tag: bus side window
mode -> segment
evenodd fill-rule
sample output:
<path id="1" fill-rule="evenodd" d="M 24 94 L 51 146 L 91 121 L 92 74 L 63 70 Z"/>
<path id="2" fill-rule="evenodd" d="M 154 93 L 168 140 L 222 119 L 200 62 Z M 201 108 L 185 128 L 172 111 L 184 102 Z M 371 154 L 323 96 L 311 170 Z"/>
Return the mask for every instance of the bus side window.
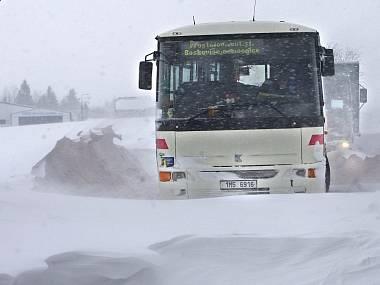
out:
<path id="1" fill-rule="evenodd" d="M 182 78 L 181 83 L 190 82 L 194 82 L 198 81 L 197 72 L 197 66 L 196 62 L 188 62 L 183 65 Z"/>

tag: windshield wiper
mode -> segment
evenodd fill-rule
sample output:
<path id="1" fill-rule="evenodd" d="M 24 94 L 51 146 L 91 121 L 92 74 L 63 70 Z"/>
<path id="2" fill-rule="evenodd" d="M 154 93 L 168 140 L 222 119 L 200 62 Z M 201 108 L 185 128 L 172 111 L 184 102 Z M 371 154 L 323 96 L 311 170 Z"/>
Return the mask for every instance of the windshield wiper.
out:
<path id="1" fill-rule="evenodd" d="M 237 108 L 238 107 L 244 107 L 255 106 L 259 106 L 261 105 L 269 107 L 274 110 L 285 118 L 290 119 L 290 117 L 280 110 L 273 104 L 269 102 L 265 101 L 257 101 L 259 102 L 249 103 L 240 103 L 234 104 L 234 103 L 227 105 L 223 105 L 226 106 L 228 108 L 233 110 Z"/>
<path id="2" fill-rule="evenodd" d="M 280 110 L 273 104 L 269 102 L 259 102 L 266 106 L 267 106 L 271 108 L 284 117 L 290 120 L 290 117 Z"/>
<path id="3" fill-rule="evenodd" d="M 218 104 L 209 106 L 206 108 L 202 108 L 199 112 L 195 114 L 190 117 L 184 119 L 182 119 L 188 121 L 186 122 L 190 122 L 199 117 L 209 112 L 210 111 L 227 110 L 231 110 L 232 111 L 239 107 L 259 106 L 261 105 L 266 106 L 274 110 L 283 117 L 289 120 L 291 120 L 291 118 L 286 114 L 280 110 L 273 104 L 269 102 L 261 101 L 258 102 L 252 103 L 240 103 L 222 104 Z"/>
<path id="4" fill-rule="evenodd" d="M 200 109 L 200 112 L 199 112 L 192 116 L 188 118 L 186 118 L 186 121 L 189 122 L 210 111 L 216 110 L 220 110 L 228 107 L 227 105 L 223 104 L 218 104 L 216 105 L 212 105 L 205 108 Z"/>

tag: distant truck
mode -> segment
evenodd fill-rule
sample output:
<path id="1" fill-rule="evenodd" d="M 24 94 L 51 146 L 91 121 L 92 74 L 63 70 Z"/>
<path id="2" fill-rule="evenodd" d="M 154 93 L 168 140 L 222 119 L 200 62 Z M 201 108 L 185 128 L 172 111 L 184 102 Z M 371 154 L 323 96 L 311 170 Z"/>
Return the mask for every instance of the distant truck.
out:
<path id="1" fill-rule="evenodd" d="M 333 150 L 350 148 L 356 136 L 360 136 L 359 122 L 360 124 L 360 109 L 367 101 L 367 89 L 360 84 L 359 67 L 359 62 L 344 62 L 335 64 L 335 75 L 330 77 L 323 77 L 325 101 L 325 109 L 327 130 L 326 141 L 328 150 Z"/>

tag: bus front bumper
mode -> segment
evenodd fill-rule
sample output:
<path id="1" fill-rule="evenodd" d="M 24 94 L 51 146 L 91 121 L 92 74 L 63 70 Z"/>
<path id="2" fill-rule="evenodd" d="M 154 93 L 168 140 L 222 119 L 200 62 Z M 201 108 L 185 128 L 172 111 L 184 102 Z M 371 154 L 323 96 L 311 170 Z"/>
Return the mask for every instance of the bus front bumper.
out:
<path id="1" fill-rule="evenodd" d="M 317 193 L 326 192 L 325 185 L 325 161 L 312 164 L 290 165 L 263 166 L 257 167 L 215 167 L 208 169 L 192 169 L 182 170 L 165 168 L 158 171 L 167 171 L 184 173 L 181 179 L 176 179 L 176 181 L 159 182 L 160 199 L 178 199 L 199 198 L 216 197 L 236 195 L 271 194 L 312 193 Z M 255 187 L 251 188 L 236 188 L 226 189 L 225 185 L 232 182 L 236 184 L 245 185 L 248 183 L 254 183 Z"/>

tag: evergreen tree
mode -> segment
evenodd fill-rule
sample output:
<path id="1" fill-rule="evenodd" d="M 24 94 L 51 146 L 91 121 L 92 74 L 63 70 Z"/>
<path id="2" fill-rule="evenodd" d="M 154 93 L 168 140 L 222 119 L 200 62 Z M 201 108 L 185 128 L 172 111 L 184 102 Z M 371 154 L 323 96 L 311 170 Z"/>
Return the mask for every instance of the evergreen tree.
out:
<path id="1" fill-rule="evenodd" d="M 36 105 L 37 105 L 39 100 L 42 95 L 42 92 L 38 91 L 34 90 L 36 91 L 33 91 L 32 97 Z"/>
<path id="2" fill-rule="evenodd" d="M 32 99 L 30 88 L 26 80 L 24 80 L 21 85 L 16 97 L 15 102 L 17 104 L 29 106 L 33 106 L 34 105 L 33 98 Z"/>
<path id="3" fill-rule="evenodd" d="M 48 107 L 48 108 L 53 109 L 57 109 L 58 107 L 58 101 L 55 93 L 50 86 L 49 86 L 47 90 L 46 96 Z"/>
<path id="4" fill-rule="evenodd" d="M 44 95 L 40 96 L 37 102 L 36 106 L 39 108 L 47 108 L 47 105 L 46 94 L 42 94 Z"/>
<path id="5" fill-rule="evenodd" d="M 71 112 L 80 110 L 80 101 L 76 94 L 76 92 L 74 89 L 70 89 L 68 94 L 62 99 L 61 104 L 61 108 L 62 110 Z"/>
<path id="6" fill-rule="evenodd" d="M 46 93 L 39 98 L 37 105 L 39 108 L 43 108 L 50 109 L 54 110 L 58 108 L 58 101 L 56 96 L 55 93 L 51 87 L 52 86 L 48 86 Z"/>

